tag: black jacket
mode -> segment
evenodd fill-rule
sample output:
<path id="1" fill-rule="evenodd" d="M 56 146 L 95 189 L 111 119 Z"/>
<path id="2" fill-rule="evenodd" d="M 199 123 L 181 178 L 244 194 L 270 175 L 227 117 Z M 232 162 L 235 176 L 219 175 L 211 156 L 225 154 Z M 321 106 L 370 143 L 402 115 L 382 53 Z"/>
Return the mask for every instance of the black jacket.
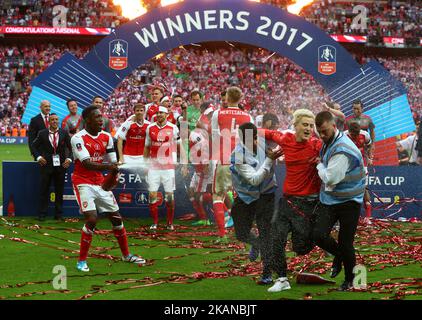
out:
<path id="1" fill-rule="evenodd" d="M 37 138 L 33 141 L 31 149 L 33 150 L 34 161 L 36 161 L 39 156 L 42 156 L 47 162 L 46 168 L 53 168 L 52 157 L 54 153 L 53 147 L 49 139 L 49 129 L 44 129 L 39 132 Z M 72 150 L 71 145 L 70 138 L 69 134 L 62 129 L 58 128 L 59 136 L 56 152 L 60 157 L 61 166 L 66 158 L 72 159 Z"/>
<path id="2" fill-rule="evenodd" d="M 34 155 L 34 152 L 32 148 L 33 143 L 37 136 L 39 132 L 40 131 L 46 129 L 46 128 L 44 120 L 44 119 L 41 114 L 41 113 L 36 116 L 32 118 L 31 117 L 30 123 L 28 129 L 28 145 L 30 149 L 31 155 L 35 156 Z"/>

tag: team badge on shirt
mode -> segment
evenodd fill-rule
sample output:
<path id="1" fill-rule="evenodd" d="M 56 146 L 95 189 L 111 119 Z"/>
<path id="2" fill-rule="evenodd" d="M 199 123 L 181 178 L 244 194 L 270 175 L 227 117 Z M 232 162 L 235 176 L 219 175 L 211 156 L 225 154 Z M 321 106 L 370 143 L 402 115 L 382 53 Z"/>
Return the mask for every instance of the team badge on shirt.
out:
<path id="1" fill-rule="evenodd" d="M 326 75 L 331 75 L 335 73 L 336 71 L 336 48 L 330 45 L 323 45 L 325 46 L 320 46 L 318 49 L 318 69 L 319 73 Z"/>
<path id="2" fill-rule="evenodd" d="M 118 70 L 122 70 L 127 68 L 128 64 L 128 42 L 124 40 L 120 39 L 112 40 L 109 44 L 109 66 L 111 69 Z"/>
<path id="3" fill-rule="evenodd" d="M 78 151 L 82 151 L 82 147 L 81 143 L 77 143 L 76 146 L 76 147 Z"/>

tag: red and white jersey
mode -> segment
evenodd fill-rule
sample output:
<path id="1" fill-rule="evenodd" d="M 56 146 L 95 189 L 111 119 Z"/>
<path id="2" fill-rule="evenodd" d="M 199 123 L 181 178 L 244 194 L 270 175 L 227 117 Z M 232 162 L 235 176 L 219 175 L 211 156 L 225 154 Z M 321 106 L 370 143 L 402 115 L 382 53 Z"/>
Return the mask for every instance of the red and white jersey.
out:
<path id="1" fill-rule="evenodd" d="M 177 161 L 177 141 L 179 138 L 179 131 L 177 126 L 167 121 L 161 128 L 156 122 L 151 124 L 147 127 L 146 134 L 146 139 L 145 146 L 148 146 L 150 149 L 149 156 L 152 161 L 152 168 L 161 170 L 174 169 Z"/>
<path id="2" fill-rule="evenodd" d="M 212 133 L 211 122 L 212 116 L 215 110 L 216 112 L 217 108 L 216 106 L 210 105 L 201 115 L 198 121 L 201 125 L 209 133 L 210 137 Z"/>
<path id="3" fill-rule="evenodd" d="M 239 126 L 248 122 L 253 123 L 253 119 L 250 114 L 236 107 L 227 107 L 214 111 L 211 122 L 213 141 L 213 159 L 218 160 L 223 164 L 229 164 L 231 154 L 237 143 Z M 214 143 L 219 140 L 219 146 Z"/>
<path id="4" fill-rule="evenodd" d="M 210 145 L 209 136 L 207 132 L 203 129 L 196 128 L 190 133 L 189 140 L 189 146 L 190 154 L 189 152 L 190 161 L 193 165 L 196 172 L 199 173 L 204 173 L 204 169 L 207 168 L 210 161 Z"/>
<path id="5" fill-rule="evenodd" d="M 92 136 L 85 129 L 75 134 L 71 139 L 71 142 L 75 163 L 74 171 L 72 175 L 72 181 L 75 186 L 82 184 L 101 185 L 104 179 L 103 174 L 99 171 L 87 170 L 81 163 L 88 158 L 91 162 L 103 163 L 106 155 L 108 154 L 110 158 L 109 162 L 116 162 L 116 155 L 113 146 L 113 141 L 112 137 L 109 133 L 102 131 L 96 136 Z"/>
<path id="6" fill-rule="evenodd" d="M 283 192 L 285 194 L 295 196 L 305 196 L 318 194 L 320 190 L 321 181 L 318 175 L 315 163 L 309 160 L 318 157 L 322 146 L 322 141 L 315 137 L 311 137 L 309 140 L 300 142 L 296 141 L 296 137 L 294 132 L 290 130 L 283 131 L 259 129 L 259 134 L 264 133 L 267 140 L 274 142 L 282 148 L 285 156 L 286 176 L 284 181 Z"/>
<path id="7" fill-rule="evenodd" d="M 370 135 L 368 132 L 369 131 L 361 130 L 358 136 L 353 137 L 347 129 L 344 133 L 345 134 L 349 137 L 358 148 L 361 152 L 364 161 L 364 165 L 367 166 L 367 160 L 368 156 L 367 151 L 368 153 L 368 147 L 371 145 L 372 141 Z"/>
<path id="8" fill-rule="evenodd" d="M 152 122 L 152 118 L 158 111 L 159 105 L 154 103 L 150 103 L 145 106 L 146 110 L 145 109 L 146 114 L 145 119 Z"/>
<path id="9" fill-rule="evenodd" d="M 175 115 L 180 116 L 182 113 L 182 109 L 181 107 L 177 107 L 173 105 L 172 107 L 171 105 L 171 110 Z"/>
<path id="10" fill-rule="evenodd" d="M 123 155 L 139 156 L 143 156 L 146 137 L 146 130 L 150 123 L 148 120 L 144 120 L 143 124 L 139 124 L 135 121 L 130 118 L 125 121 L 119 129 L 116 136 L 126 141 L 123 151 Z"/>
<path id="11" fill-rule="evenodd" d="M 178 116 L 177 116 L 172 112 L 170 112 L 167 117 L 167 121 L 173 124 L 177 124 L 177 120 Z M 151 123 L 156 122 L 156 114 L 154 114 L 151 119 Z"/>

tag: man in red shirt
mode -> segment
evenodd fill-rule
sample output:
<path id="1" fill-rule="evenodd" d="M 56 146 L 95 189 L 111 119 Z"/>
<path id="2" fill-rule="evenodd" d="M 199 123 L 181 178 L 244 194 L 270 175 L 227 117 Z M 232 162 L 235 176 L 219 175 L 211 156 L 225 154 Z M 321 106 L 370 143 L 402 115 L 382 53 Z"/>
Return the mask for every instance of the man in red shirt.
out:
<path id="1" fill-rule="evenodd" d="M 152 117 L 158 112 L 158 107 L 159 109 L 161 99 L 164 95 L 164 90 L 160 87 L 155 87 L 152 91 L 151 98 L 152 102 L 147 104 L 146 107 L 146 120 L 151 121 L 152 121 Z"/>
<path id="2" fill-rule="evenodd" d="M 107 170 L 113 172 L 118 171 L 116 160 L 116 154 L 113 147 L 113 141 L 111 135 L 101 129 L 103 125 L 102 115 L 97 106 L 91 105 L 83 111 L 82 116 L 85 122 L 85 129 L 75 134 L 71 140 L 72 149 L 75 161 L 75 167 L 72 176 L 72 182 L 75 195 L 81 211 L 85 218 L 86 222 L 82 230 L 79 260 L 77 264 L 77 269 L 84 272 L 88 272 L 89 270 L 86 260 L 96 225 L 97 219 L 97 212 L 106 214 L 110 220 L 113 226 L 113 233 L 117 239 L 125 261 L 138 264 L 144 264 L 145 260 L 129 253 L 127 235 L 119 212 L 119 208 L 112 192 L 103 190 L 102 185 L 104 178 L 102 171 Z M 107 156 L 109 162 L 104 162 Z"/>
<path id="3" fill-rule="evenodd" d="M 172 101 L 173 99 L 172 111 L 179 116 L 183 115 L 182 114 L 182 106 L 184 101 L 182 96 L 178 94 L 176 94 L 175 96 L 174 94 Z"/>
<path id="4" fill-rule="evenodd" d="M 214 166 L 215 163 L 210 159 L 211 142 L 210 138 L 212 133 L 211 126 L 211 118 L 213 113 L 216 109 L 213 105 L 208 102 L 204 102 L 201 106 L 201 110 L 204 110 L 200 117 L 195 129 L 189 134 L 189 139 L 190 161 L 193 165 L 194 171 L 188 190 L 188 194 L 195 210 L 198 214 L 199 220 L 193 223 L 194 226 L 209 225 L 210 223 L 206 215 L 204 204 L 208 202 L 212 204 L 212 196 L 210 192 L 213 180 Z"/>
<path id="5" fill-rule="evenodd" d="M 137 165 L 141 165 L 143 161 L 143 157 L 146 135 L 146 130 L 150 122 L 144 119 L 145 113 L 145 106 L 142 104 L 136 104 L 134 107 L 134 116 L 129 117 L 118 130 L 116 135 L 118 139 L 117 146 L 119 155 L 120 163 L 127 163 Z M 123 146 L 123 141 L 125 141 L 124 149 Z"/>
<path id="6" fill-rule="evenodd" d="M 168 109 L 167 121 L 171 123 L 176 125 L 177 124 L 177 120 L 180 115 L 173 112 L 170 103 L 170 99 L 168 96 L 164 96 L 161 100 L 160 102 L 160 106 L 163 106 Z M 156 118 L 157 114 L 155 113 L 151 118 L 151 122 L 156 122 Z"/>
<path id="7" fill-rule="evenodd" d="M 292 233 L 293 250 L 298 254 L 303 255 L 311 251 L 314 246 L 311 237 L 314 210 L 317 204 L 321 184 L 316 167 L 316 163 L 322 144 L 320 140 L 314 136 L 315 115 L 307 109 L 298 109 L 293 114 L 293 123 L 295 130 L 282 132 L 273 130 L 265 130 L 265 138 L 278 144 L 284 150 L 286 169 L 286 176 L 283 188 L 283 193 L 278 210 L 273 217 L 273 270 L 279 276 L 274 285 L 267 291 L 274 292 L 290 289 L 290 285 L 287 279 L 287 266 L 285 252 L 288 234 Z"/>
<path id="8" fill-rule="evenodd" d="M 77 101 L 73 99 L 69 99 L 66 103 L 69 111 L 69 113 L 63 120 L 61 124 L 61 128 L 67 131 L 71 137 L 76 133 L 83 129 L 82 118 L 82 116 L 77 114 L 78 110 Z"/>
<path id="9" fill-rule="evenodd" d="M 361 101 L 360 100 L 356 100 L 355 102 L 354 100 L 352 107 L 353 115 L 350 116 L 345 119 L 345 123 L 344 130 L 347 130 L 352 122 L 358 122 L 360 126 L 361 130 L 367 131 L 371 134 L 370 135 L 372 141 L 375 141 L 375 126 L 371 118 L 363 113 L 363 105 Z"/>
<path id="10" fill-rule="evenodd" d="M 212 138 L 212 150 L 213 158 L 216 162 L 216 168 L 214 173 L 213 190 L 213 207 L 216 223 L 218 227 L 219 241 L 227 241 L 225 235 L 224 198 L 228 191 L 232 190 L 232 181 L 230 167 L 230 157 L 237 143 L 238 137 L 238 129 L 241 124 L 248 122 L 253 123 L 253 119 L 250 114 L 238 108 L 242 97 L 241 89 L 237 87 L 229 87 L 226 92 L 227 108 L 220 109 L 213 112 L 211 120 Z"/>
<path id="11" fill-rule="evenodd" d="M 103 123 L 102 130 L 108 132 L 108 133 L 112 133 L 114 128 L 114 123 L 108 117 L 103 114 Z M 92 104 L 95 105 L 99 108 L 100 112 L 103 112 L 104 104 L 104 100 L 103 98 L 99 96 L 95 96 L 92 101 Z M 83 126 L 84 128 L 84 123 Z"/>
<path id="12" fill-rule="evenodd" d="M 369 134 L 367 131 L 362 130 L 358 122 L 351 122 L 349 125 L 349 129 L 344 132 L 354 143 L 360 151 L 362 155 L 364 163 L 364 168 L 366 175 L 368 175 L 368 171 L 367 167 L 372 165 L 373 157 L 372 148 L 373 144 Z M 364 200 L 365 216 L 364 223 L 371 224 L 370 218 L 372 213 L 372 208 L 370 200 L 370 196 L 368 191 L 366 188 L 364 196 Z"/>
<path id="13" fill-rule="evenodd" d="M 177 146 L 179 138 L 179 131 L 177 126 L 167 121 L 168 109 L 160 105 L 157 114 L 157 121 L 149 125 L 146 132 L 146 139 L 144 151 L 144 159 L 149 162 L 148 181 L 149 187 L 148 187 L 150 199 L 150 211 L 153 219 L 153 223 L 149 229 L 156 230 L 158 223 L 158 190 L 160 185 L 163 184 L 165 195 L 165 199 L 167 210 L 167 230 L 174 230 L 173 222 L 174 216 L 174 201 L 175 179 L 175 166 L 177 162 Z M 179 152 L 182 156 L 183 151 Z"/>

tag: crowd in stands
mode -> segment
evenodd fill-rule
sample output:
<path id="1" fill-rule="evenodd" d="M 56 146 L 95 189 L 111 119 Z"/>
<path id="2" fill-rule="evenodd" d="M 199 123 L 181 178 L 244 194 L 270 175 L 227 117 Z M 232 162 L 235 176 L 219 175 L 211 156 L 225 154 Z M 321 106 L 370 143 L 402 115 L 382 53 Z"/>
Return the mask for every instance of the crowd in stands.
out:
<path id="1" fill-rule="evenodd" d="M 329 33 L 334 34 L 381 36 L 402 37 L 407 38 L 418 37 L 422 37 L 422 7 L 420 1 L 416 0 L 400 1 L 369 1 L 365 2 L 341 0 L 342 1 L 325 0 L 320 1 L 315 1 L 303 10 L 300 15 L 309 21 L 318 25 Z M 353 12 L 353 8 L 359 5 L 364 6 L 367 10 L 367 28 L 363 29 L 353 24 L 353 18 L 358 14 Z"/>
<path id="2" fill-rule="evenodd" d="M 14 0 L 10 1 L 3 1 L 0 5 L 0 25 L 27 26 L 53 26 L 53 8 L 58 5 L 62 5 L 67 8 L 66 17 L 67 27 L 116 27 L 129 20 L 121 16 L 121 12 L 120 7 L 113 6 L 113 0 L 24 0 Z"/>
<path id="3" fill-rule="evenodd" d="M 125 79 L 106 102 L 105 113 L 118 125 L 124 121 L 131 112 L 131 105 L 136 102 L 147 102 L 151 85 L 160 85 L 164 87 L 168 95 L 179 93 L 187 99 L 190 91 L 197 87 L 205 93 L 205 99 L 219 104 L 221 90 L 231 84 L 241 86 L 245 95 L 243 105 L 255 116 L 268 112 L 273 112 L 279 116 L 282 129 L 288 127 L 292 110 L 304 107 L 319 111 L 323 102 L 329 99 L 323 88 L 299 67 L 288 60 L 262 49 L 233 48 L 229 47 L 224 49 L 209 50 L 197 47 L 175 49 L 136 69 L 133 74 Z M 60 57 L 66 50 L 81 58 L 90 50 L 89 46 L 54 46 L 46 44 L 34 46 L 0 46 L 0 73 L 3 75 L 0 80 L 0 135 L 12 134 L 13 128 L 18 132 L 25 127 L 20 121 L 30 94 L 29 81 Z M 404 83 L 408 90 L 408 96 L 411 107 L 417 114 L 422 112 L 422 60 L 410 57 L 379 57 L 379 61 L 396 77 Z M 362 64 L 371 58 L 360 57 Z"/>
<path id="4" fill-rule="evenodd" d="M 312 4 L 304 8 L 299 14 L 311 22 L 318 25 L 329 33 L 336 34 L 401 37 L 410 38 L 422 37 L 422 7 L 419 0 L 398 1 L 394 0 L 371 1 L 331 0 L 315 0 Z M 31 26 L 52 26 L 53 9 L 54 5 L 64 5 L 68 10 L 66 14 L 68 27 L 116 27 L 129 20 L 122 16 L 120 7 L 114 5 L 112 0 L 42 0 L 38 1 L 32 0 L 9 0 L 0 5 L 0 25 Z M 367 28 L 363 29 L 353 24 L 353 18 L 357 16 L 357 12 L 353 13 L 353 8 L 358 5 L 363 5 L 367 10 Z M 295 1 L 291 0 L 262 0 L 260 1 L 284 8 Z M 143 0 L 144 5 L 148 11 L 161 5 L 160 0 Z"/>

